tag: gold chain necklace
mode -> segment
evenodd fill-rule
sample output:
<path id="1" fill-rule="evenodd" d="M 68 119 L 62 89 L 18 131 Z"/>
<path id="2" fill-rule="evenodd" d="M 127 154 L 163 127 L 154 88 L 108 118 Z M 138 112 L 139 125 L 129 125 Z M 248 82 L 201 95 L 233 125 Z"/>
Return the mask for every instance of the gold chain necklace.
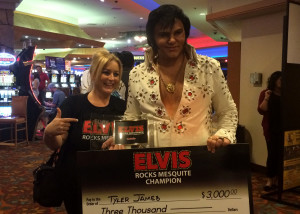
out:
<path id="1" fill-rule="evenodd" d="M 161 73 L 158 68 L 158 64 L 157 63 L 157 68 L 159 75 L 160 79 L 162 82 L 167 92 L 171 93 L 172 95 L 175 92 L 177 80 L 180 72 L 182 70 L 184 63 L 185 55 L 183 55 L 183 59 L 182 60 L 181 65 L 178 71 L 175 79 L 175 83 L 169 82 L 171 83 L 166 84 L 161 75 Z"/>
<path id="2" fill-rule="evenodd" d="M 175 87 L 177 80 L 175 83 L 171 83 L 171 82 L 167 84 L 166 84 L 160 74 L 159 72 L 159 74 L 160 78 L 163 84 L 167 91 L 168 92 L 173 94 L 174 93 L 176 88 Z"/>

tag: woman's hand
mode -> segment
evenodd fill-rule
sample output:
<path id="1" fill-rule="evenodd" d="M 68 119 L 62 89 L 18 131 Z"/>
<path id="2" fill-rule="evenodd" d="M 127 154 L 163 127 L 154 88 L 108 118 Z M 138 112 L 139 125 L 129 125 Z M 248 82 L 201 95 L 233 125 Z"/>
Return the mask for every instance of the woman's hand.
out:
<path id="1" fill-rule="evenodd" d="M 78 122 L 78 119 L 74 118 L 61 118 L 61 112 L 60 108 L 57 108 L 57 113 L 55 118 L 46 126 L 45 133 L 47 135 L 54 136 L 68 134 L 69 128 L 71 124 L 71 122 Z"/>
<path id="2" fill-rule="evenodd" d="M 265 95 L 264 99 L 267 100 L 269 100 L 270 96 L 272 92 L 271 90 L 267 90 L 266 92 L 265 90 Z"/>
<path id="3" fill-rule="evenodd" d="M 74 118 L 61 118 L 61 111 L 58 107 L 57 110 L 57 114 L 55 118 L 46 126 L 44 134 L 43 139 L 45 143 L 50 149 L 54 151 L 58 149 L 62 146 L 64 142 L 67 138 L 70 125 L 71 122 L 78 122 L 78 119 Z"/>
<path id="4" fill-rule="evenodd" d="M 210 137 L 209 137 L 207 141 L 207 145 L 208 151 L 213 152 L 211 153 L 215 153 L 215 152 L 217 148 L 229 145 L 231 143 L 229 139 L 221 137 L 214 135 Z"/>
<path id="5" fill-rule="evenodd" d="M 123 145 L 116 145 L 115 146 L 113 137 L 111 137 L 105 141 L 102 145 L 102 149 L 116 150 L 120 150 L 125 149 L 125 146 Z"/>

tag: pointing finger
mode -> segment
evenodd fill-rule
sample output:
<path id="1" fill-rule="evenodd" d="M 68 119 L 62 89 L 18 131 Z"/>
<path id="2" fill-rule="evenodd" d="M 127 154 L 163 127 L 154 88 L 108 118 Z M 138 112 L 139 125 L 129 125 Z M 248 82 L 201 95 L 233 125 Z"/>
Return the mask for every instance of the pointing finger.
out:
<path id="1" fill-rule="evenodd" d="M 62 121 L 65 122 L 70 122 L 68 123 L 73 122 L 78 122 L 78 119 L 74 118 L 62 118 Z"/>
<path id="2" fill-rule="evenodd" d="M 61 118 L 61 112 L 60 108 L 57 108 L 57 111 L 56 118 Z"/>

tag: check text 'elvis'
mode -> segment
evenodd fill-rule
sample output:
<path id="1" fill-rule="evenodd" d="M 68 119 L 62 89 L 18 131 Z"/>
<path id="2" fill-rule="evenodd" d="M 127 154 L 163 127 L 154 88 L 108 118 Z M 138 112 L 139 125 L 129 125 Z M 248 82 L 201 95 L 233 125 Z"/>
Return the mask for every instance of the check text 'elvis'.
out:
<path id="1" fill-rule="evenodd" d="M 182 183 L 182 177 L 191 176 L 191 170 L 187 170 L 192 166 L 192 161 L 190 157 L 192 151 L 185 150 L 181 151 L 175 151 L 155 152 L 140 152 L 134 153 L 134 163 L 135 179 L 145 179 L 145 183 L 149 185 L 156 184 Z"/>

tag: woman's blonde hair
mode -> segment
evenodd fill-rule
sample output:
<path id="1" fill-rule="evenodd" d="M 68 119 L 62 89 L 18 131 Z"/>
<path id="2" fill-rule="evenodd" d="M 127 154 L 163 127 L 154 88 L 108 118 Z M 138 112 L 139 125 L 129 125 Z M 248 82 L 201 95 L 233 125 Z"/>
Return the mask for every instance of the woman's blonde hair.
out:
<path id="1" fill-rule="evenodd" d="M 102 72 L 105 67 L 108 63 L 112 61 L 116 61 L 118 63 L 119 67 L 119 83 L 121 79 L 123 70 L 122 68 L 122 64 L 119 58 L 112 53 L 111 53 L 107 50 L 103 48 L 104 49 L 102 49 L 94 54 L 92 58 L 92 60 L 89 72 L 90 72 L 91 85 L 90 89 L 94 88 L 95 82 L 99 80 Z M 117 89 L 119 86 L 120 85 L 118 84 L 115 89 Z"/>

